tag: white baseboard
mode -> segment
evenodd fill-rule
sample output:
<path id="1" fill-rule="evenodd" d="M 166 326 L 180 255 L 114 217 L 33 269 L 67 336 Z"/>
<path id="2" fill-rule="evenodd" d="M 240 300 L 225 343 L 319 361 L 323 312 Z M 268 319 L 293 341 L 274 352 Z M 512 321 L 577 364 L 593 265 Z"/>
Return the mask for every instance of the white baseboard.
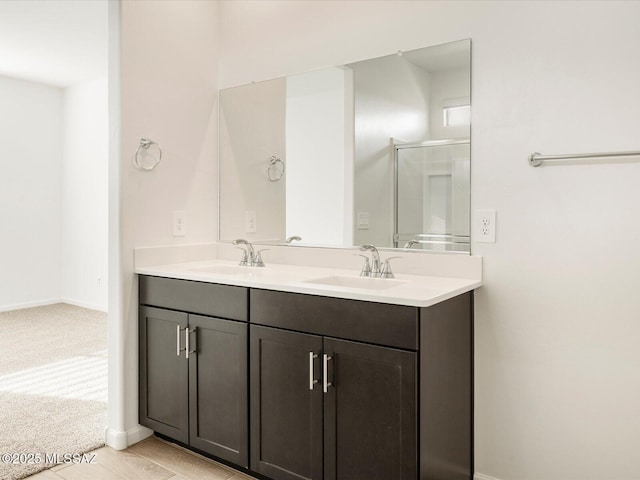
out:
<path id="1" fill-rule="evenodd" d="M 474 473 L 473 480 L 500 480 L 498 479 L 484 474 L 478 473 Z"/>
<path id="2" fill-rule="evenodd" d="M 64 303 L 89 309 L 103 312 L 107 312 L 106 306 L 87 303 L 66 298 L 56 298 L 54 299 L 40 300 L 15 304 L 0 306 L 0 312 L 10 311 L 43 306 L 51 305 L 59 303 Z"/>
<path id="3" fill-rule="evenodd" d="M 35 307 L 50 305 L 58 303 L 62 303 L 64 300 L 57 298 L 55 299 L 41 300 L 8 305 L 0 306 L 0 312 L 4 312 L 8 311 L 17 310 Z"/>
<path id="4" fill-rule="evenodd" d="M 106 313 L 108 311 L 106 306 L 102 305 L 92 304 L 80 301 L 73 300 L 71 299 L 65 298 L 60 301 L 64 303 L 76 306 Z"/>
<path id="5" fill-rule="evenodd" d="M 117 431 L 113 429 L 107 428 L 105 430 L 105 443 L 110 447 L 116 450 L 125 450 L 128 446 L 127 437 L 127 433 L 124 431 Z"/>
<path id="6" fill-rule="evenodd" d="M 128 430 L 127 434 L 128 442 L 129 446 L 139 442 L 147 438 L 153 434 L 153 430 L 143 426 L 139 425 L 132 429 Z"/>
<path id="7" fill-rule="evenodd" d="M 116 450 L 123 450 L 134 444 L 139 442 L 152 435 L 153 431 L 145 427 L 139 425 L 126 431 L 119 431 L 107 428 L 105 431 L 105 444 Z"/>

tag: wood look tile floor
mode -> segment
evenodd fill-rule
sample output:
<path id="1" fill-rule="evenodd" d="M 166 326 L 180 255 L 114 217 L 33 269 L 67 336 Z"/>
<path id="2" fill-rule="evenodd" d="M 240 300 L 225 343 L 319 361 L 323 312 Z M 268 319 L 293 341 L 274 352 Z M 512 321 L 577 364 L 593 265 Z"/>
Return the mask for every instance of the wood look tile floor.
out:
<path id="1" fill-rule="evenodd" d="M 122 451 L 118 451 L 106 446 L 90 453 L 96 455 L 92 463 L 82 463 L 57 466 L 28 477 L 28 480 L 165 480 L 253 480 L 253 478 L 224 465 L 152 436 Z"/>

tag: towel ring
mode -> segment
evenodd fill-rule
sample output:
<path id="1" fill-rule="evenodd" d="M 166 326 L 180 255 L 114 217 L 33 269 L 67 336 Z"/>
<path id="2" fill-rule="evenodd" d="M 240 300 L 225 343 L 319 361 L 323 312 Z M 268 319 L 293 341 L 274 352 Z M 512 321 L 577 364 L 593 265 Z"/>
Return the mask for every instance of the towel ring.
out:
<path id="1" fill-rule="evenodd" d="M 280 180 L 285 172 L 285 163 L 279 158 L 274 155 L 270 157 L 268 166 L 267 167 L 267 175 L 270 181 L 274 182 Z"/>
<path id="2" fill-rule="evenodd" d="M 140 143 L 136 151 L 134 158 L 134 166 L 138 169 L 144 171 L 151 171 L 160 163 L 162 156 L 162 151 L 157 143 L 144 137 L 140 139 Z"/>

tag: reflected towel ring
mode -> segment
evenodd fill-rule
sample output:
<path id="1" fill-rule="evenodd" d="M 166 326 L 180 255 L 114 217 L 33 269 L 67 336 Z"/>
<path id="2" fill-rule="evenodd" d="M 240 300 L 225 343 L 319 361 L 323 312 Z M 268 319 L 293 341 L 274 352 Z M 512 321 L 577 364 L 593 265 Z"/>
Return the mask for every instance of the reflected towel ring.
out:
<path id="1" fill-rule="evenodd" d="M 147 171 L 153 170 L 160 162 L 162 157 L 162 151 L 157 143 L 144 137 L 140 139 L 140 143 L 136 151 L 134 158 L 134 165 L 138 170 Z M 157 150 L 155 155 L 153 150 Z"/>
<path id="2" fill-rule="evenodd" d="M 270 157 L 268 166 L 267 167 L 267 175 L 270 181 L 274 182 L 280 180 L 285 172 L 285 163 L 279 158 L 274 155 Z"/>

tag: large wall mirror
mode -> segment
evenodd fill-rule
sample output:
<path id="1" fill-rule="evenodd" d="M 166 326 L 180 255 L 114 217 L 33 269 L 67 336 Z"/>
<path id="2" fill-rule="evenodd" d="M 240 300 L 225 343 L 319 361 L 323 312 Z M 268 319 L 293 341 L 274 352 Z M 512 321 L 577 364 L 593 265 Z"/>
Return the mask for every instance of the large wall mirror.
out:
<path id="1" fill-rule="evenodd" d="M 301 74 L 220 90 L 219 140 L 219 239 L 226 242 L 240 237 L 256 242 L 289 242 L 300 245 L 344 247 L 369 243 L 381 248 L 409 248 L 433 251 L 470 252 L 470 91 L 471 41 L 463 40 Z"/>

